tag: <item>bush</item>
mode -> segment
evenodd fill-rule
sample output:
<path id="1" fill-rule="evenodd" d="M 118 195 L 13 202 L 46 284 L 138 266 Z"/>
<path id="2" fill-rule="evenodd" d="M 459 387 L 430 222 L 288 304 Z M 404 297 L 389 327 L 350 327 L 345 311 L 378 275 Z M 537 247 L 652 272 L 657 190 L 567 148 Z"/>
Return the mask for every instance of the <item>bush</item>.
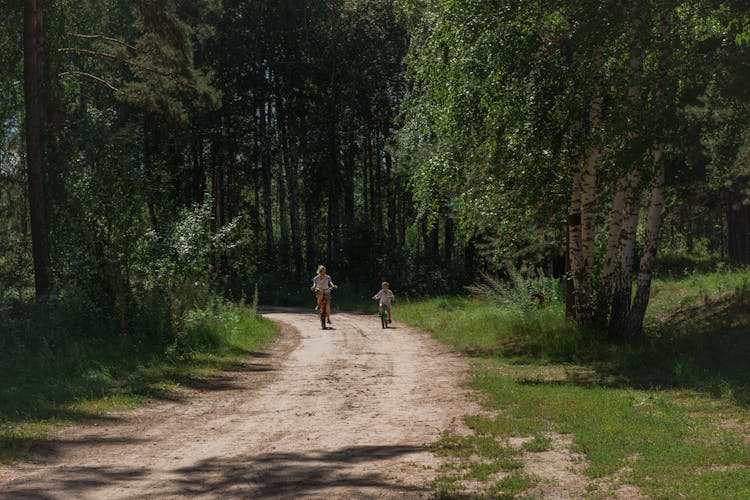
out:
<path id="1" fill-rule="evenodd" d="M 467 290 L 474 296 L 495 304 L 525 309 L 542 308 L 561 303 L 560 290 L 560 280 L 546 276 L 541 270 L 533 270 L 525 275 L 509 265 L 506 279 L 500 279 L 488 274 L 483 275 L 484 282 L 468 286 Z"/>

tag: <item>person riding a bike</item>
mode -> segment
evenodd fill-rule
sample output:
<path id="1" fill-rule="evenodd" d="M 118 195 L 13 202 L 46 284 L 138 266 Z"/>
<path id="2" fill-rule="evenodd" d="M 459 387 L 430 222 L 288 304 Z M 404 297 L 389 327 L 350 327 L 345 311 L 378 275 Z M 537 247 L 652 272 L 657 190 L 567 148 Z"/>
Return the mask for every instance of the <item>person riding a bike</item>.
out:
<path id="1" fill-rule="evenodd" d="M 328 324 L 331 324 L 330 313 L 331 291 L 336 289 L 337 287 L 333 282 L 331 277 L 327 275 L 325 266 L 319 265 L 317 269 L 317 274 L 314 276 L 311 290 L 316 293 L 317 303 L 316 310 L 321 311 L 324 307 Z"/>
<path id="2" fill-rule="evenodd" d="M 372 297 L 375 300 L 379 300 L 379 312 L 387 311 L 388 323 L 392 323 L 391 312 L 392 303 L 395 299 L 393 292 L 389 288 L 390 286 L 388 282 L 384 281 L 381 285 L 381 289 Z"/>

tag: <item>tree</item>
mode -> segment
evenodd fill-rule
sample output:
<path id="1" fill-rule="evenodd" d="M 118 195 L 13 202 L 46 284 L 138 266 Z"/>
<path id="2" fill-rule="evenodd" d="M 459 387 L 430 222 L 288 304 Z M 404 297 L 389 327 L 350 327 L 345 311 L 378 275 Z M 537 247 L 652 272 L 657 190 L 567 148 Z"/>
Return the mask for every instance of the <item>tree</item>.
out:
<path id="1" fill-rule="evenodd" d="M 40 299 L 50 291 L 50 266 L 44 182 L 42 131 L 44 125 L 42 88 L 43 82 L 43 15 L 42 2 L 38 0 L 24 0 L 24 84 L 25 104 L 26 156 L 32 244 L 36 294 Z"/>
<path id="2" fill-rule="evenodd" d="M 680 90 L 692 87 L 703 78 L 689 63 L 695 43 L 690 41 L 693 2 L 538 2 L 531 0 L 497 9 L 495 5 L 418 2 L 402 2 L 402 9 L 418 20 L 411 28 L 412 43 L 407 60 L 413 80 L 402 144 L 417 160 L 414 180 L 423 209 L 438 213 L 432 192 L 445 192 L 462 225 L 480 237 L 493 236 L 495 258 L 537 262 L 549 258 L 562 244 L 562 231 L 555 230 L 566 211 L 568 220 L 567 250 L 569 254 L 575 301 L 574 313 L 579 325 L 606 324 L 615 335 L 633 338 L 640 336 L 658 244 L 665 197 L 665 164 L 679 164 L 669 156 L 678 153 L 676 126 Z M 634 278 L 637 282 L 636 299 L 632 301 Z M 607 241 L 599 253 L 595 242 Z M 539 240 L 553 243 L 541 250 Z M 646 239 L 639 242 L 640 226 Z"/>

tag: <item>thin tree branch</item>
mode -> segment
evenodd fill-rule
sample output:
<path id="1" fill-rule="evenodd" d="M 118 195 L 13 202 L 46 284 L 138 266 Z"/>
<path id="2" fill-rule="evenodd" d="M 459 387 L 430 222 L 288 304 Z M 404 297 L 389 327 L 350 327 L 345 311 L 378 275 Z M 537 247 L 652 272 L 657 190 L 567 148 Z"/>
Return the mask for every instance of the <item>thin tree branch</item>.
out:
<path id="1" fill-rule="evenodd" d="M 94 80 L 104 85 L 110 89 L 115 92 L 119 92 L 119 89 L 115 87 L 111 84 L 105 80 L 92 74 L 84 72 L 76 71 L 67 71 L 65 72 L 58 73 L 58 77 L 77 76 L 89 78 Z"/>
<path id="2" fill-rule="evenodd" d="M 106 36 L 102 35 L 90 35 L 73 33 L 69 33 L 68 35 L 74 37 L 82 39 L 95 39 L 102 40 L 120 45 L 127 48 L 135 53 L 139 52 L 137 48 L 121 40 Z"/>
<path id="3" fill-rule="evenodd" d="M 122 58 L 113 54 L 95 51 L 87 49 L 71 47 L 58 48 L 58 52 L 72 52 L 86 54 L 98 57 L 100 57 L 116 61 L 129 66 L 133 67 L 165 77 L 175 78 L 179 76 L 174 73 L 165 73 L 155 69 Z"/>

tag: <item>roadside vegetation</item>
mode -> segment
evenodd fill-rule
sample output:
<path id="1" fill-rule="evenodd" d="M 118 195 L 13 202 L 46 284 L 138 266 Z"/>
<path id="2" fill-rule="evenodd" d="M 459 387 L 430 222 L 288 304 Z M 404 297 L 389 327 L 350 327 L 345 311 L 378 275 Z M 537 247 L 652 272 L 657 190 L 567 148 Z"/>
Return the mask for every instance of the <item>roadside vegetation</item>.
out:
<path id="1" fill-rule="evenodd" d="M 62 423 L 90 416 L 108 405 L 126 405 L 161 394 L 188 372 L 214 366 L 270 338 L 272 329 L 250 310 L 227 305 L 260 291 L 264 304 L 314 306 L 307 284 L 317 265 L 325 263 L 341 289 L 333 298 L 334 309 L 376 310 L 369 297 L 388 279 L 398 299 L 396 316 L 422 326 L 477 360 L 475 382 L 503 418 L 530 407 L 529 421 L 472 421 L 480 439 L 521 435 L 536 450 L 559 442 L 550 433 L 572 435 L 572 448 L 585 454 L 592 495 L 602 493 L 601 477 L 636 486 L 649 495 L 696 494 L 713 484 L 729 485 L 728 495 L 747 492 L 746 445 L 736 445 L 748 425 L 739 409 L 748 406 L 748 274 L 726 270 L 750 265 L 750 91 L 750 4 L 736 0 L 485 2 L 403 0 L 283 2 L 219 0 L 153 2 L 0 0 L 0 227 L 0 459 L 24 452 L 33 438 Z M 461 293 L 483 273 L 502 274 L 505 263 L 571 277 L 574 322 L 566 321 L 557 283 L 542 276 L 511 276 L 510 285 L 490 279 L 473 289 L 472 298 L 433 299 L 404 306 L 405 298 Z M 473 466 L 477 482 L 503 475 L 488 492 L 495 496 L 528 490 L 533 477 L 510 466 L 532 451 L 511 446 L 501 464 Z M 464 479 L 444 480 L 445 492 Z M 460 439 L 445 449 L 466 450 Z"/>
<path id="2" fill-rule="evenodd" d="M 97 418 L 105 413 L 131 407 L 149 400 L 163 398 L 180 385 L 188 385 L 214 371 L 224 369 L 261 349 L 276 336 L 277 330 L 272 323 L 261 318 L 252 306 L 212 300 L 203 307 L 184 311 L 179 316 L 171 315 L 170 309 L 154 308 L 129 316 L 129 323 L 142 323 L 143 327 L 123 336 L 112 335 L 108 318 L 91 312 L 89 305 L 74 298 L 55 304 L 48 304 L 29 310 L 23 319 L 2 318 L 5 335 L 0 336 L 0 365 L 4 368 L 0 381 L 0 463 L 27 454 L 35 442 L 62 426 Z"/>
<path id="3" fill-rule="evenodd" d="M 524 471 L 524 457 L 550 450 L 552 441 L 563 441 L 572 457 L 581 457 L 579 471 L 585 479 L 585 493 L 592 498 L 603 498 L 635 492 L 654 498 L 744 498 L 750 496 L 750 374 L 745 370 L 750 344 L 750 272 L 720 270 L 712 273 L 664 272 L 655 282 L 644 338 L 639 343 L 624 343 L 597 329 L 581 330 L 564 318 L 564 305 L 557 294 L 550 293 L 547 307 L 539 307 L 528 295 L 545 279 L 525 280 L 519 276 L 509 282 L 490 281 L 474 288 L 474 298 L 439 298 L 399 305 L 398 317 L 429 331 L 474 359 L 471 386 L 479 391 L 489 414 L 466 416 L 466 422 L 475 434 L 468 436 L 445 435 L 434 449 L 454 459 L 434 485 L 438 495 L 449 498 L 469 493 L 497 497 L 540 493 L 553 485 Z"/>

